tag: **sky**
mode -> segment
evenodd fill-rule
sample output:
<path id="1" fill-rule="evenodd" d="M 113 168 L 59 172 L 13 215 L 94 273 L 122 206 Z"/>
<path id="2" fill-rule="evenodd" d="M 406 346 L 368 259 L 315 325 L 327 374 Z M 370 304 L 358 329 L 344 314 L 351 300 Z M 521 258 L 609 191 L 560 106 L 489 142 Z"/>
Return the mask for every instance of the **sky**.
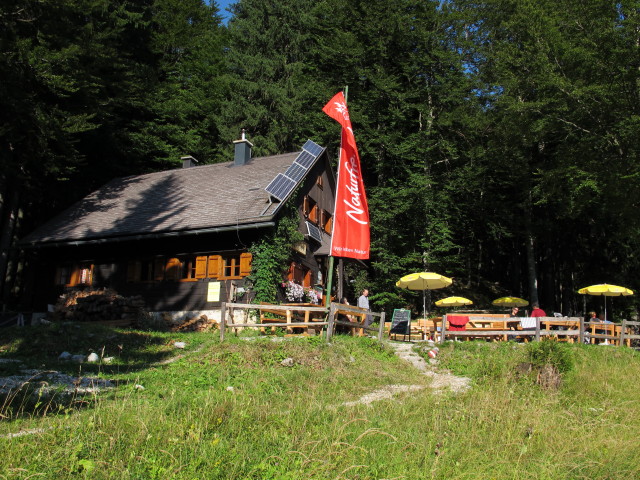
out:
<path id="1" fill-rule="evenodd" d="M 230 15 L 226 10 L 228 6 L 236 2 L 236 0 L 215 0 L 219 8 L 220 14 L 223 17 L 225 24 L 228 22 Z"/>

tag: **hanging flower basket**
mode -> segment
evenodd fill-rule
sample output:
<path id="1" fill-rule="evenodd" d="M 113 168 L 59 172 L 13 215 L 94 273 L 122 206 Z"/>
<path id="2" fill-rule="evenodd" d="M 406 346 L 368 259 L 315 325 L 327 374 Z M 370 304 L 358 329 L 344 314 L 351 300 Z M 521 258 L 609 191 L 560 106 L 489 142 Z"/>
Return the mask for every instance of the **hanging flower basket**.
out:
<path id="1" fill-rule="evenodd" d="M 306 302 L 316 304 L 318 304 L 319 300 L 319 298 L 317 292 L 314 288 L 305 288 L 304 291 L 305 298 Z"/>
<path id="2" fill-rule="evenodd" d="M 284 290 L 284 295 L 287 301 L 292 302 L 302 302 L 305 298 L 305 293 L 304 288 L 300 285 L 292 281 L 290 281 L 281 284 Z"/>

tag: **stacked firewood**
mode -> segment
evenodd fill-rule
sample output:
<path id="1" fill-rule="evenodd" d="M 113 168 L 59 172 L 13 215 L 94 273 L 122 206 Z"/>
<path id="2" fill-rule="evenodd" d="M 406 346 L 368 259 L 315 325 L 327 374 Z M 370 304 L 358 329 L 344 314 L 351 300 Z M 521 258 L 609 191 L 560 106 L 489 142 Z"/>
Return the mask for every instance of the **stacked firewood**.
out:
<path id="1" fill-rule="evenodd" d="M 134 325 L 145 311 L 145 305 L 142 296 L 124 297 L 109 289 L 74 291 L 62 295 L 54 307 L 53 316 L 54 321 L 76 321 L 80 322 L 126 320 Z"/>
<path id="2" fill-rule="evenodd" d="M 170 330 L 175 332 L 179 331 L 186 332 L 198 332 L 207 331 L 218 327 L 217 323 L 203 314 L 202 316 L 192 318 L 177 324 L 171 325 Z"/>

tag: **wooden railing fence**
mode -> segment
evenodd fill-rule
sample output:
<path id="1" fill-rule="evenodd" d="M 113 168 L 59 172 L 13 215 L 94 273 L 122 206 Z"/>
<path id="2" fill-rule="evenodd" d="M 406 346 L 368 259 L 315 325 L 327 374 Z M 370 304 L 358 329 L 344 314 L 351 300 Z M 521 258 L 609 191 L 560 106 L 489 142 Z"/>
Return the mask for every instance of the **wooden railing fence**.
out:
<path id="1" fill-rule="evenodd" d="M 442 321 L 440 331 L 436 332 L 439 336 L 439 342 L 443 343 L 447 337 L 505 337 L 532 337 L 536 341 L 540 341 L 541 337 L 575 337 L 581 344 L 592 339 L 609 340 L 613 341 L 620 345 L 636 340 L 640 340 L 640 335 L 631 332 L 631 327 L 640 326 L 640 322 L 623 320 L 621 324 L 605 324 L 601 322 L 585 322 L 583 318 L 564 318 L 580 325 L 578 329 L 558 328 L 560 329 L 542 329 L 541 325 L 546 320 L 557 321 L 563 319 L 554 317 L 541 317 L 536 319 L 536 328 L 530 330 L 514 329 L 478 330 L 473 328 L 466 330 L 447 330 L 446 315 Z M 591 326 L 613 329 L 614 334 L 602 333 L 591 333 Z M 474 317 L 475 320 L 483 320 L 483 317 Z M 487 321 L 492 320 L 487 317 Z"/>
<path id="2" fill-rule="evenodd" d="M 221 306 L 220 339 L 224 340 L 227 329 L 280 327 L 289 330 L 305 328 L 317 329 L 326 327 L 326 340 L 329 341 L 335 333 L 336 326 L 341 326 L 361 332 L 375 332 L 377 340 L 382 341 L 385 328 L 385 313 L 366 311 L 358 307 L 331 302 L 329 309 L 321 306 L 264 305 L 223 302 Z M 487 329 L 447 330 L 446 315 L 441 322 L 440 331 L 432 332 L 439 335 L 439 342 L 443 343 L 448 337 L 463 338 L 467 337 L 480 338 L 520 338 L 529 337 L 538 342 L 542 337 L 573 337 L 581 343 L 593 339 L 610 340 L 622 345 L 640 339 L 640 335 L 633 332 L 632 327 L 640 327 L 640 322 L 623 320 L 621 325 L 615 325 L 614 334 L 592 333 L 590 327 L 612 326 L 598 322 L 586 322 L 581 318 L 564 319 L 579 325 L 579 329 L 542 329 L 541 324 L 546 320 L 562 320 L 554 317 L 544 317 L 536 319 L 536 328 L 531 330 L 513 329 Z M 258 322 L 234 323 L 232 316 L 236 309 L 245 311 L 245 318 L 260 318 L 260 309 L 272 312 L 281 312 L 286 319 L 281 322 L 271 321 L 267 324 Z M 370 314 L 379 324 L 374 327 L 364 327 L 364 317 Z M 320 315 L 323 320 L 303 321 L 294 321 L 293 311 L 297 320 L 302 316 L 309 318 L 313 315 Z M 360 318 L 360 322 L 351 322 L 340 319 L 341 314 Z M 474 320 L 496 321 L 496 318 L 485 318 L 474 316 Z"/>
<path id="3" fill-rule="evenodd" d="M 331 303 L 328 318 L 328 325 L 326 337 L 328 342 L 333 335 L 335 330 L 335 326 L 344 326 L 353 329 L 359 329 L 363 331 L 377 332 L 377 340 L 382 341 L 385 325 L 385 312 L 367 312 L 358 307 L 335 303 Z M 369 315 L 378 319 L 378 324 L 377 328 L 371 327 L 364 327 L 364 318 L 359 323 L 345 321 L 339 319 L 339 315 L 350 315 L 363 317 Z"/>
<path id="4" fill-rule="evenodd" d="M 326 327 L 326 338 L 329 342 L 335 331 L 335 326 L 339 325 L 363 331 L 377 332 L 377 340 L 382 341 L 385 322 L 385 313 L 366 311 L 358 307 L 334 303 L 331 303 L 330 308 L 319 306 L 300 306 L 271 304 L 267 305 L 256 304 L 230 303 L 223 302 L 221 306 L 220 341 L 224 340 L 228 328 L 264 328 L 277 327 L 290 329 L 311 328 L 316 329 Z M 275 322 L 271 321 L 267 324 L 258 322 L 234 323 L 233 318 L 233 312 L 238 309 L 245 311 L 245 318 L 260 318 L 260 310 L 267 310 L 271 312 L 282 312 L 283 322 Z M 358 316 L 370 315 L 379 319 L 378 328 L 366 327 L 361 323 L 343 321 L 339 319 L 339 314 Z M 297 317 L 301 315 L 308 318 L 313 314 L 324 314 L 324 320 L 302 321 L 294 321 L 292 312 L 295 312 Z M 253 311 L 257 312 L 251 315 Z"/>

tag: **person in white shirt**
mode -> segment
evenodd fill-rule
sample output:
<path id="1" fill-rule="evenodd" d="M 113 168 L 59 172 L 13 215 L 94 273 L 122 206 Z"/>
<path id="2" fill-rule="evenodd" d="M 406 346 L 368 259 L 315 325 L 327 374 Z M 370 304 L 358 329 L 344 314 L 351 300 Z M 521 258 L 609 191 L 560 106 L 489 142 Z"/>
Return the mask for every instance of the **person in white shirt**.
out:
<path id="1" fill-rule="evenodd" d="M 368 289 L 363 289 L 362 294 L 358 299 L 357 307 L 370 310 L 369 301 L 368 297 L 369 293 Z M 372 315 L 367 315 L 365 319 L 364 325 L 368 327 L 372 323 L 373 319 Z"/>

